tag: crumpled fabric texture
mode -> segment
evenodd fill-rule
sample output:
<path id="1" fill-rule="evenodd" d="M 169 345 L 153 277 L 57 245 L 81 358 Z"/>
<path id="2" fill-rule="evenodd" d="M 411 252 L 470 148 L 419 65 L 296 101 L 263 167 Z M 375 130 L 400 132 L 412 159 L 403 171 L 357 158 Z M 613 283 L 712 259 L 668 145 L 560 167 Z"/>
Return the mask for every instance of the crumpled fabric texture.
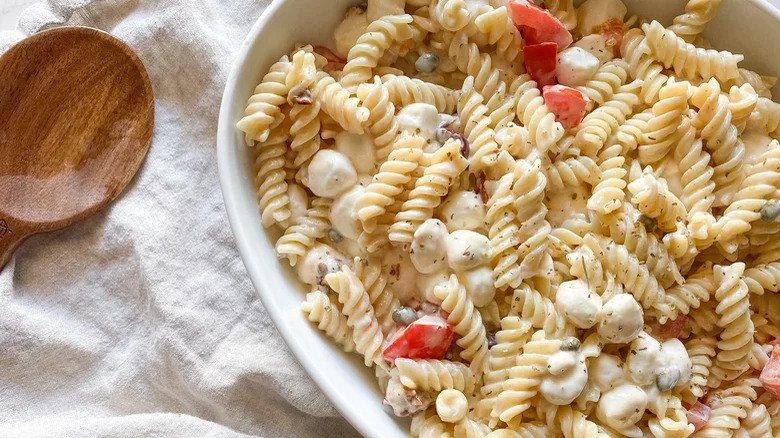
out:
<path id="1" fill-rule="evenodd" d="M 31 6 L 21 17 L 17 31 L 0 33 L 0 53 L 25 36 L 54 26 L 81 25 L 104 29 L 128 43 L 143 61 L 152 80 L 156 98 L 156 122 L 150 153 L 135 180 L 111 207 L 72 228 L 30 238 L 0 274 L 0 437 L 358 437 L 358 433 L 342 419 L 292 356 L 267 315 L 249 281 L 229 228 L 218 179 L 216 152 L 217 119 L 222 92 L 237 49 L 270 0 L 51 0 Z"/>

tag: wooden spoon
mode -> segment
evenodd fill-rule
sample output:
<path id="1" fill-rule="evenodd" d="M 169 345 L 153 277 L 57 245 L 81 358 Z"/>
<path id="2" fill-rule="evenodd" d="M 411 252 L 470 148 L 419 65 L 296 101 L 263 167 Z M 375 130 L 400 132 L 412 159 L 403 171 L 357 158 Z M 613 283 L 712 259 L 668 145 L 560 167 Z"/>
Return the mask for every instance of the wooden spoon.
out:
<path id="1" fill-rule="evenodd" d="M 66 227 L 91 215 L 116 198 L 136 174 L 148 150 L 153 130 L 154 108 L 152 88 L 144 66 L 128 46 L 107 33 L 92 28 L 64 27 L 40 32 L 15 45 L 0 58 L 0 270 L 6 265 L 12 254 L 26 238 L 34 234 Z"/>

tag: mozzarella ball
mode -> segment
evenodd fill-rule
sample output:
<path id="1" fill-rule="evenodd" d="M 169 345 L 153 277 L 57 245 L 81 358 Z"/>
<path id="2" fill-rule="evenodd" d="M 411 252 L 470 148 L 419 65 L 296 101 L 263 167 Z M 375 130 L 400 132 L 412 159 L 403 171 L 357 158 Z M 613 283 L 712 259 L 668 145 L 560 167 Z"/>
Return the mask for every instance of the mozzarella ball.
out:
<path id="1" fill-rule="evenodd" d="M 581 35 L 588 35 L 594 32 L 601 25 L 613 18 L 618 20 L 622 23 L 628 11 L 622 0 L 586 0 L 582 5 L 577 8 L 578 21 L 577 29 Z"/>
<path id="2" fill-rule="evenodd" d="M 480 197 L 477 193 L 470 191 L 459 191 L 449 195 L 441 206 L 441 216 L 450 231 L 453 232 L 457 230 L 476 230 L 485 228 L 485 208 Z"/>
<path id="3" fill-rule="evenodd" d="M 415 103 L 404 106 L 397 115 L 400 130 L 419 135 L 426 139 L 430 140 L 436 138 L 436 133 L 439 127 L 440 120 L 438 111 L 436 107 L 432 105 L 424 103 Z"/>
<path id="4" fill-rule="evenodd" d="M 607 40 L 602 34 L 591 34 L 582 38 L 573 44 L 572 47 L 577 47 L 586 51 L 598 59 L 601 64 L 611 60 L 614 58 L 614 52 L 612 48 L 607 46 Z"/>
<path id="5" fill-rule="evenodd" d="M 559 83 L 571 87 L 583 85 L 596 73 L 600 65 L 599 59 L 583 49 L 579 47 L 571 47 L 561 51 L 558 55 L 556 73 Z"/>
<path id="6" fill-rule="evenodd" d="M 295 266 L 296 271 L 301 281 L 309 285 L 313 285 L 322 284 L 324 274 L 336 272 L 345 264 L 351 264 L 352 259 L 347 257 L 342 253 L 330 246 L 323 244 L 317 244 L 309 250 Z"/>
<path id="7" fill-rule="evenodd" d="M 616 356 L 608 354 L 601 354 L 591 360 L 589 370 L 592 377 L 591 381 L 600 392 L 605 392 L 615 387 L 624 383 L 625 375 L 622 362 L 620 358 Z"/>
<path id="8" fill-rule="evenodd" d="M 339 196 L 332 204 L 329 216 L 332 228 L 339 232 L 344 238 L 355 240 L 359 237 L 362 231 L 362 225 L 357 213 L 357 201 L 366 189 L 359 185 L 355 185 L 352 189 Z"/>
<path id="9" fill-rule="evenodd" d="M 679 387 L 689 382 L 692 375 L 692 363 L 684 344 L 678 339 L 669 339 L 661 344 L 661 355 L 659 358 L 659 369 L 661 365 L 675 370 L 675 375 L 679 376 L 675 386 Z"/>
<path id="10" fill-rule="evenodd" d="M 336 53 L 343 58 L 347 58 L 349 51 L 356 43 L 359 37 L 366 32 L 369 22 L 365 10 L 358 7 L 353 7 L 348 10 L 344 19 L 337 27 L 334 32 L 334 37 L 336 45 Z"/>
<path id="11" fill-rule="evenodd" d="M 574 280 L 562 283 L 558 289 L 556 297 L 556 309 L 575 325 L 578 328 L 586 329 L 591 327 L 596 324 L 602 305 L 601 297 L 596 292 L 591 292 L 584 280 Z"/>
<path id="12" fill-rule="evenodd" d="M 646 393 L 640 388 L 634 385 L 628 384 L 624 384 L 606 393 L 602 394 L 597 406 L 596 413 L 597 417 L 605 424 L 622 433 L 636 424 L 643 417 L 648 401 Z"/>
<path id="13" fill-rule="evenodd" d="M 449 266 L 456 271 L 471 269 L 489 262 L 490 250 L 490 243 L 487 237 L 477 232 L 466 230 L 457 230 L 448 235 L 447 242 L 447 253 Z"/>
<path id="14" fill-rule="evenodd" d="M 600 320 L 598 328 L 598 334 L 605 341 L 611 343 L 628 343 L 635 339 L 642 329 L 644 320 L 642 308 L 636 300 L 631 294 L 624 293 L 615 296 L 606 303 L 601 310 Z"/>
<path id="15" fill-rule="evenodd" d="M 404 13 L 405 0 L 368 0 L 367 5 L 367 13 L 368 21 L 371 22 L 375 21 L 380 18 L 389 15 L 399 15 Z"/>
<path id="16" fill-rule="evenodd" d="M 628 366 L 629 377 L 640 386 L 645 386 L 654 384 L 656 376 L 657 361 L 661 352 L 661 344 L 651 336 L 645 332 L 641 332 L 637 338 L 631 343 L 626 362 Z"/>
<path id="17" fill-rule="evenodd" d="M 449 272 L 445 268 L 436 272 L 429 274 L 424 274 L 418 275 L 416 283 L 417 288 L 419 291 L 423 300 L 437 305 L 441 304 L 442 300 L 435 296 L 434 289 L 437 285 L 445 283 L 449 280 L 450 276 Z"/>
<path id="18" fill-rule="evenodd" d="M 466 288 L 470 295 L 475 306 L 480 307 L 486 306 L 494 299 L 496 291 L 494 284 L 492 269 L 487 264 L 474 269 L 458 273 L 459 280 Z"/>
<path id="19" fill-rule="evenodd" d="M 373 141 L 369 136 L 355 134 L 345 131 L 338 134 L 335 138 L 335 149 L 348 157 L 359 174 L 369 174 L 376 172 L 375 163 L 375 150 Z"/>
<path id="20" fill-rule="evenodd" d="M 309 176 L 308 187 L 315 195 L 323 197 L 334 198 L 349 189 L 357 183 L 357 173 L 354 167 L 348 158 L 342 153 L 332 150 L 320 150 L 312 159 L 308 167 L 308 172 Z"/>
<path id="21" fill-rule="evenodd" d="M 577 352 L 571 351 L 559 351 L 549 357 L 547 367 L 549 374 L 543 378 L 539 388 L 540 394 L 549 402 L 556 405 L 567 405 L 573 402 L 581 393 L 585 387 L 588 381 L 588 374 L 587 365 L 583 356 Z"/>
<path id="22" fill-rule="evenodd" d="M 443 422 L 456 423 L 464 419 L 468 410 L 468 402 L 466 396 L 460 391 L 453 389 L 446 389 L 438 394 L 435 404 L 436 412 Z"/>
<path id="23" fill-rule="evenodd" d="M 426 274 L 435 272 L 446 266 L 447 260 L 447 241 L 448 233 L 445 225 L 439 219 L 428 219 L 415 231 L 411 247 L 411 259 L 414 266 L 420 273 Z"/>
<path id="24" fill-rule="evenodd" d="M 290 222 L 294 223 L 303 216 L 308 208 L 308 196 L 304 188 L 298 184 L 293 183 L 289 183 L 287 193 L 289 200 L 289 208 L 291 213 Z"/>

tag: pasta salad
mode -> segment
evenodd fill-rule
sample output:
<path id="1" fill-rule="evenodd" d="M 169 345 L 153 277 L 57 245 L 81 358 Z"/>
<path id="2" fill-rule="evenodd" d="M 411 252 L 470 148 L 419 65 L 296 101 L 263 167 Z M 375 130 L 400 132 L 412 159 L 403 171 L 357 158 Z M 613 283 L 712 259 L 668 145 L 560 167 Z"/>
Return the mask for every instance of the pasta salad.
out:
<path id="1" fill-rule="evenodd" d="M 263 226 L 282 231 L 274 250 L 310 289 L 301 306 L 308 319 L 347 352 L 356 353 L 374 372 L 386 406 L 396 415 L 410 418 L 413 437 L 780 437 L 780 106 L 770 96 L 776 79 L 741 67 L 744 56 L 714 49 L 700 33 L 717 13 L 722 0 L 690 0 L 671 24 L 631 15 L 621 0 L 535 0 L 370 0 L 347 11 L 330 48 L 300 44 L 272 66 L 249 98 L 243 118 L 237 123 L 254 155 L 258 203 Z"/>

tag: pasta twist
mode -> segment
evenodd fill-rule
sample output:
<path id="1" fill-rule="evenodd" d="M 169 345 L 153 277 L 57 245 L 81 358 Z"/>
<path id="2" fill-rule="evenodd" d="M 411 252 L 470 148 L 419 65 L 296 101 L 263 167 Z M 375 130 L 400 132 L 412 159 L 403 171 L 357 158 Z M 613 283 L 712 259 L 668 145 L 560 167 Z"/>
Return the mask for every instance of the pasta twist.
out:
<path id="1" fill-rule="evenodd" d="M 387 89 L 391 103 L 395 105 L 404 106 L 414 103 L 426 103 L 435 106 L 440 113 L 445 113 L 450 114 L 454 112 L 458 103 L 457 93 L 453 90 L 443 86 L 404 76 L 399 76 L 391 74 L 386 74 L 381 77 L 382 82 Z"/>
<path id="2" fill-rule="evenodd" d="M 302 49 L 295 52 L 292 56 L 290 70 L 286 78 L 285 84 L 288 90 L 288 95 L 287 100 L 290 105 L 296 104 L 298 100 L 306 100 L 310 99 L 310 89 L 316 78 L 317 69 L 316 62 L 316 58 L 314 54 Z"/>
<path id="3" fill-rule="evenodd" d="M 392 151 L 357 202 L 358 214 L 365 230 L 370 233 L 376 229 L 378 220 L 404 191 L 404 187 L 412 178 L 412 174 L 418 167 L 423 154 L 422 149 L 425 143 L 424 138 L 417 136 L 407 136 L 399 139 L 394 143 Z"/>
<path id="4" fill-rule="evenodd" d="M 570 406 L 562 406 L 558 408 L 555 420 L 559 426 L 565 438 L 606 438 L 610 437 L 606 433 L 602 432 L 596 424 L 586 418 L 585 414 L 574 409 Z"/>
<path id="5" fill-rule="evenodd" d="M 356 351 L 364 356 L 364 365 L 369 366 L 375 364 L 381 367 L 386 366 L 381 356 L 381 349 L 384 338 L 381 331 L 368 295 L 360 279 L 345 264 L 339 272 L 327 274 L 325 280 L 329 287 L 334 290 L 343 306 L 342 311 L 347 318 L 347 324 L 353 331 L 353 337 L 356 347 Z"/>
<path id="6" fill-rule="evenodd" d="M 537 394 L 541 381 L 547 370 L 547 364 L 549 356 L 559 351 L 561 340 L 546 339 L 544 331 L 538 331 L 533 335 L 531 340 L 524 345 L 523 351 L 517 358 L 517 363 L 509 370 L 509 378 L 504 382 L 503 391 L 499 394 L 493 411 L 490 415 L 505 422 L 514 428 L 514 425 L 519 424 L 521 414 L 531 406 L 531 399 Z"/>
<path id="7" fill-rule="evenodd" d="M 483 438 L 493 431 L 487 425 L 470 419 L 471 418 L 465 418 L 454 426 L 453 438 Z"/>
<path id="8" fill-rule="evenodd" d="M 572 333 L 574 329 L 565 317 L 559 313 L 550 299 L 544 296 L 539 292 L 525 283 L 523 283 L 519 288 L 515 289 L 511 299 L 511 304 L 510 315 L 515 315 L 521 318 L 522 321 L 530 324 L 533 328 L 542 330 L 553 338 L 560 338 L 568 335 Z"/>
<path id="9" fill-rule="evenodd" d="M 255 157 L 254 168 L 256 173 L 255 180 L 259 209 L 261 213 L 263 227 L 267 228 L 276 223 L 283 224 L 290 218 L 291 214 L 289 207 L 289 197 L 287 193 L 288 185 L 286 181 L 285 160 L 285 155 L 287 148 L 286 142 L 289 136 L 289 124 L 282 123 L 271 131 L 269 136 L 255 147 Z"/>
<path id="10" fill-rule="evenodd" d="M 706 424 L 695 436 L 698 438 L 728 438 L 732 436 L 735 430 L 739 429 L 740 419 L 745 418 L 750 410 L 752 405 L 752 400 L 755 400 L 757 395 L 754 389 L 743 381 L 730 388 L 716 391 L 714 394 L 720 398 L 720 403 L 712 408 L 709 421 Z"/>
<path id="11" fill-rule="evenodd" d="M 563 160 L 559 160 L 545 165 L 544 170 L 550 189 L 555 190 L 563 190 L 566 186 L 575 187 L 585 183 L 595 186 L 600 181 L 602 176 L 600 168 L 593 159 L 587 156 L 578 156 Z"/>
<path id="12" fill-rule="evenodd" d="M 621 45 L 621 55 L 625 61 L 629 64 L 629 70 L 630 74 L 633 79 L 642 81 L 642 85 L 640 95 L 641 100 L 646 104 L 652 103 L 656 98 L 660 90 L 668 80 L 668 76 L 663 73 L 664 67 L 650 56 L 648 47 L 645 41 L 645 36 L 641 29 L 635 28 L 625 33 Z"/>
<path id="13" fill-rule="evenodd" d="M 773 77 L 763 76 L 753 71 L 739 67 L 739 76 L 732 82 L 734 83 L 729 82 L 728 85 L 735 85 L 739 87 L 746 84 L 750 85 L 760 97 L 771 99 L 772 98 L 771 89 L 777 82 L 777 78 Z"/>
<path id="14" fill-rule="evenodd" d="M 306 295 L 306 300 L 301 304 L 301 308 L 308 316 L 308 320 L 318 325 L 318 329 L 324 332 L 330 337 L 343 347 L 345 352 L 351 352 L 355 350 L 355 345 L 352 331 L 347 324 L 347 319 L 322 291 L 314 290 Z"/>
<path id="15" fill-rule="evenodd" d="M 727 208 L 723 215 L 713 227 L 711 233 L 716 234 L 715 239 L 720 242 L 727 241 L 739 235 L 747 233 L 751 228 L 751 223 L 759 221 L 761 217 L 760 211 L 769 199 L 775 199 L 780 182 L 780 144 L 775 140 L 770 144 L 768 149 L 756 160 L 756 164 L 750 167 L 744 180 L 739 183 L 739 190 L 734 196 L 732 202 Z"/>
<path id="16" fill-rule="evenodd" d="M 493 45 L 495 58 L 509 65 L 517 61 L 522 52 L 522 38 L 519 31 L 510 16 L 506 6 L 502 6 L 497 8 L 487 7 L 474 19 L 474 23 L 477 29 L 483 34 L 487 36 L 487 43 Z"/>
<path id="17" fill-rule="evenodd" d="M 765 291 L 776 293 L 780 290 L 780 261 L 767 264 L 759 265 L 745 270 L 744 279 L 749 291 L 753 294 L 758 295 L 763 295 Z"/>
<path id="18" fill-rule="evenodd" d="M 721 81 L 727 81 L 739 76 L 737 64 L 744 59 L 744 55 L 735 55 L 725 51 L 706 50 L 685 42 L 672 31 L 666 29 L 657 21 L 641 26 L 646 35 L 646 42 L 654 57 L 664 64 L 665 68 L 672 68 L 676 74 L 687 79 L 694 80 L 701 78 L 705 80 L 715 78 Z"/>
<path id="19" fill-rule="evenodd" d="M 668 29 L 684 40 L 685 42 L 692 43 L 698 35 L 702 33 L 707 23 L 712 20 L 720 8 L 721 0 L 689 0 L 686 5 L 684 14 L 675 17 L 673 23 Z"/>
<path id="20" fill-rule="evenodd" d="M 270 70 L 255 89 L 253 94 L 248 100 L 243 117 L 237 124 L 237 128 L 246 134 L 247 144 L 251 145 L 253 141 L 264 142 L 269 138 L 273 125 L 277 123 L 281 115 L 281 106 L 285 103 L 289 88 L 287 84 L 287 77 L 293 65 L 285 55 L 281 60 L 271 66 Z"/>
<path id="21" fill-rule="evenodd" d="M 468 367 L 459 362 L 431 359 L 427 360 L 399 358 L 393 362 L 398 369 L 401 382 L 406 388 L 437 392 L 447 389 L 454 389 L 462 392 L 469 393 L 473 391 L 475 386 L 474 376 Z"/>
<path id="22" fill-rule="evenodd" d="M 350 96 L 350 92 L 347 90 L 332 77 L 326 73 L 319 72 L 313 91 L 315 97 L 320 104 L 323 111 L 325 112 L 344 129 L 355 134 L 364 134 L 363 123 L 367 121 L 370 115 L 369 110 L 360 106 L 360 99 Z"/>
<path id="23" fill-rule="evenodd" d="M 362 102 L 362 106 L 368 109 L 370 114 L 368 120 L 368 132 L 374 140 L 375 148 L 376 146 L 375 156 L 377 160 L 381 161 L 387 158 L 398 135 L 399 129 L 399 123 L 395 115 L 395 106 L 390 100 L 390 94 L 387 88 L 378 77 L 374 77 L 374 84 L 361 84 L 357 90 L 357 96 Z"/>
<path id="24" fill-rule="evenodd" d="M 477 380 L 482 376 L 484 365 L 488 350 L 486 331 L 480 313 L 475 310 L 472 300 L 468 295 L 464 286 L 459 283 L 456 275 L 452 274 L 448 282 L 434 287 L 434 295 L 442 301 L 441 308 L 450 314 L 447 319 L 454 327 L 454 333 L 461 337 L 455 343 L 462 348 L 461 357 L 470 363 L 470 368 Z"/>
<path id="25" fill-rule="evenodd" d="M 583 244 L 589 247 L 597 256 L 606 269 L 615 274 L 616 280 L 623 284 L 627 289 L 645 309 L 655 308 L 660 314 L 662 322 L 674 315 L 673 311 L 666 301 L 665 291 L 654 276 L 650 274 L 646 265 L 640 263 L 636 256 L 630 253 L 624 245 L 619 245 L 610 240 L 589 233 L 583 240 Z"/>
<path id="26" fill-rule="evenodd" d="M 758 116 L 755 123 L 757 123 L 765 129 L 768 134 L 776 138 L 780 137 L 780 104 L 778 104 L 769 99 L 761 97 L 763 98 L 759 98 L 755 109 Z"/>
<path id="27" fill-rule="evenodd" d="M 589 99 L 587 106 L 588 111 L 592 110 L 595 105 L 602 105 L 611 99 L 621 86 L 625 85 L 629 76 L 629 65 L 624 59 L 616 59 L 602 64 L 599 69 L 584 85 L 576 87 L 579 91 L 586 95 Z"/>
<path id="28" fill-rule="evenodd" d="M 738 87 L 736 86 L 731 87 L 729 93 L 729 109 L 732 115 L 732 121 L 740 134 L 745 130 L 747 123 L 758 103 L 759 97 L 752 86 L 748 83 Z"/>
<path id="29" fill-rule="evenodd" d="M 480 53 L 479 48 L 476 43 L 469 42 L 466 34 L 462 32 L 458 32 L 454 37 L 449 48 L 449 56 L 455 63 L 459 71 L 474 78 L 474 87 L 477 93 L 483 96 L 491 96 L 495 93 L 502 81 L 502 73 L 500 69 L 493 65 L 491 56 L 485 53 Z"/>
<path id="30" fill-rule="evenodd" d="M 711 337 L 695 337 L 689 341 L 685 345 L 692 364 L 692 375 L 688 385 L 687 389 L 696 400 L 705 394 L 708 384 L 708 379 L 712 365 L 712 361 L 716 354 L 715 346 L 717 341 Z"/>
<path id="31" fill-rule="evenodd" d="M 294 154 L 293 166 L 297 169 L 303 168 L 308 161 L 319 151 L 321 145 L 320 128 L 321 130 L 320 111 L 321 107 L 319 101 L 315 101 L 308 105 L 300 104 L 294 104 L 290 111 L 290 119 L 292 123 L 290 130 L 290 134 L 292 137 L 290 147 Z"/>
<path id="32" fill-rule="evenodd" d="M 482 97 L 474 87 L 474 79 L 470 77 L 464 82 L 461 99 L 458 104 L 458 112 L 460 119 L 460 124 L 470 145 L 471 163 L 470 172 L 475 173 L 492 166 L 496 162 L 499 152 L 499 147 L 494 138 L 496 133 L 491 127 L 491 121 L 488 108 L 482 104 Z"/>
<path id="33" fill-rule="evenodd" d="M 487 205 L 486 221 L 489 225 L 488 236 L 490 240 L 491 256 L 491 263 L 493 267 L 494 278 L 502 279 L 501 284 L 505 284 L 511 279 L 520 277 L 519 255 L 515 249 L 521 242 L 519 235 L 520 224 L 518 220 L 516 210 L 512 207 L 515 199 L 512 193 L 512 187 L 514 180 L 514 174 L 507 174 L 500 178 L 493 194 L 489 199 Z"/>
<path id="34" fill-rule="evenodd" d="M 651 168 L 646 168 L 640 178 L 628 184 L 628 190 L 633 196 L 631 202 L 637 205 L 640 212 L 652 218 L 656 218 L 658 226 L 662 231 L 671 232 L 677 230 L 677 223 L 686 220 L 688 215 L 684 205 L 669 189 L 665 181 L 654 176 Z"/>
<path id="35" fill-rule="evenodd" d="M 370 81 L 374 69 L 385 52 L 394 43 L 403 42 L 412 38 L 412 25 L 413 19 L 411 15 L 404 14 L 402 15 L 391 15 L 385 16 L 371 23 L 364 34 L 359 37 L 356 43 L 350 50 L 347 58 L 347 62 L 343 69 L 343 75 L 340 82 L 345 89 L 354 94 L 360 84 Z"/>
<path id="36" fill-rule="evenodd" d="M 679 127 L 683 119 L 683 115 L 687 113 L 689 108 L 688 103 L 690 84 L 685 81 L 676 82 L 674 78 L 670 78 L 667 83 L 659 92 L 659 101 L 654 104 L 652 109 L 653 117 L 648 123 L 647 131 L 639 148 L 639 159 L 642 164 L 651 164 L 661 161 L 678 141 Z"/>
<path id="37" fill-rule="evenodd" d="M 410 192 L 408 200 L 404 202 L 401 211 L 396 214 L 393 225 L 389 228 L 389 237 L 390 241 L 407 245 L 412 242 L 415 231 L 424 221 L 433 217 L 434 210 L 440 205 L 442 198 L 446 196 L 451 186 L 468 165 L 468 161 L 462 154 L 462 145 L 459 140 L 451 139 L 433 154 L 432 164 L 425 169 L 423 176 L 417 179 L 414 189 Z"/>
<path id="38" fill-rule="evenodd" d="M 507 316 L 501 320 L 501 329 L 495 335 L 496 343 L 489 351 L 482 386 L 480 390 L 482 397 L 478 404 L 479 417 L 489 417 L 495 405 L 498 395 L 502 392 L 504 381 L 509 377 L 509 369 L 515 365 L 516 357 L 530 336 L 531 323 L 514 316 Z"/>
<path id="39" fill-rule="evenodd" d="M 436 413 L 435 408 L 429 408 L 428 410 L 418 413 L 413 417 L 410 428 L 410 432 L 412 436 L 420 438 L 434 438 L 453 437 L 454 431 L 451 425 L 444 423 Z"/>
<path id="40" fill-rule="evenodd" d="M 674 154 L 674 158 L 682 172 L 680 181 L 683 188 L 680 198 L 689 215 L 689 228 L 693 237 L 701 239 L 706 238 L 709 228 L 714 220 L 709 212 L 714 200 L 713 193 L 716 187 L 713 180 L 714 170 L 710 165 L 710 155 L 704 150 L 702 140 L 696 138 L 696 130 L 691 124 L 690 119 L 684 118 L 679 129 L 681 133 Z"/>
<path id="41" fill-rule="evenodd" d="M 718 286 L 714 296 L 718 303 L 715 310 L 719 317 L 718 326 L 723 329 L 718 344 L 719 351 L 716 363 L 716 367 L 739 374 L 748 368 L 747 359 L 753 341 L 754 327 L 750 317 L 748 288 L 743 279 L 745 264 L 740 262 L 727 266 L 715 266 L 713 270 L 715 281 Z M 715 368 L 713 372 L 719 371 Z"/>
<path id="42" fill-rule="evenodd" d="M 299 218 L 294 225 L 286 229 L 284 235 L 280 237 L 276 244 L 276 251 L 279 258 L 287 258 L 291 266 L 295 266 L 299 258 L 304 256 L 317 242 L 317 240 L 324 238 L 331 226 L 329 216 L 332 200 L 327 198 L 317 198 L 312 203 L 311 208 L 307 209 L 304 215 Z"/>
<path id="43" fill-rule="evenodd" d="M 550 257 L 547 253 L 548 239 L 551 229 L 550 223 L 546 220 L 547 208 L 543 202 L 547 181 L 540 168 L 541 164 L 539 159 L 533 164 L 521 159 L 516 164 L 514 171 L 514 183 L 512 187 L 514 209 L 516 213 L 516 219 L 520 225 L 517 235 L 520 242 L 519 246 L 514 251 L 518 260 L 519 270 L 507 269 L 501 260 L 493 269 L 495 285 L 498 289 L 505 286 L 518 287 L 523 280 L 539 273 L 540 269 Z M 500 253 L 494 255 L 493 260 L 500 258 Z"/>
<path id="44" fill-rule="evenodd" d="M 386 276 L 382 272 L 381 263 L 373 258 L 365 259 L 355 258 L 355 273 L 365 288 L 367 292 L 377 320 L 380 324 L 383 333 L 388 334 L 396 325 L 392 318 L 392 313 L 400 307 L 400 302 L 390 289 L 386 288 L 388 280 Z"/>
<path id="45" fill-rule="evenodd" d="M 693 309 L 699 308 L 702 303 L 708 301 L 716 289 L 711 264 L 705 264 L 697 270 L 697 272 L 689 276 L 683 284 L 678 284 L 666 290 L 667 300 L 673 309 L 676 309 L 683 314 L 688 314 Z"/>
<path id="46" fill-rule="evenodd" d="M 563 24 L 566 29 L 571 31 L 573 29 L 577 26 L 577 12 L 572 0 L 544 0 L 544 5 L 548 10 L 552 14 Z"/>
<path id="47" fill-rule="evenodd" d="M 530 139 L 540 155 L 548 151 L 558 152 L 558 142 L 563 138 L 565 131 L 561 124 L 555 120 L 555 115 L 550 112 L 535 82 L 527 75 L 521 75 L 510 84 L 510 92 L 516 101 L 516 113 L 523 126 L 528 130 Z"/>
<path id="48" fill-rule="evenodd" d="M 462 29 L 468 25 L 470 21 L 470 13 L 465 0 L 437 0 L 434 5 L 431 11 L 431 17 L 444 29 L 448 31 L 455 32 Z"/>
<path id="49" fill-rule="evenodd" d="M 745 147 L 738 135 L 737 129 L 733 124 L 727 96 L 720 95 L 720 87 L 717 81 L 713 80 L 696 88 L 691 99 L 692 103 L 700 109 L 692 121 L 693 126 L 701 132 L 701 138 L 705 141 L 705 145 L 710 151 L 715 165 L 713 178 L 717 187 L 715 206 L 727 205 L 742 175 L 742 166 L 744 161 Z"/>
<path id="50" fill-rule="evenodd" d="M 686 411 L 682 406 L 680 398 L 673 394 L 666 396 L 659 396 L 659 398 L 665 398 L 664 402 L 659 404 L 662 409 L 655 412 L 657 418 L 651 418 L 648 423 L 649 430 L 656 438 L 682 438 L 690 436 L 694 431 L 694 425 L 688 423 Z"/>
<path id="51" fill-rule="evenodd" d="M 626 120 L 629 115 L 633 113 L 634 108 L 640 104 L 638 95 L 640 83 L 634 82 L 630 84 L 621 86 L 612 99 L 586 116 L 581 123 L 575 138 L 574 146 L 580 149 L 581 153 L 593 157 L 597 155 L 608 139 Z"/>
<path id="52" fill-rule="evenodd" d="M 772 425 L 772 420 L 765 406 L 761 404 L 754 404 L 749 411 L 747 415 L 742 421 L 740 429 L 735 436 L 737 438 L 768 438 L 773 436 Z"/>

